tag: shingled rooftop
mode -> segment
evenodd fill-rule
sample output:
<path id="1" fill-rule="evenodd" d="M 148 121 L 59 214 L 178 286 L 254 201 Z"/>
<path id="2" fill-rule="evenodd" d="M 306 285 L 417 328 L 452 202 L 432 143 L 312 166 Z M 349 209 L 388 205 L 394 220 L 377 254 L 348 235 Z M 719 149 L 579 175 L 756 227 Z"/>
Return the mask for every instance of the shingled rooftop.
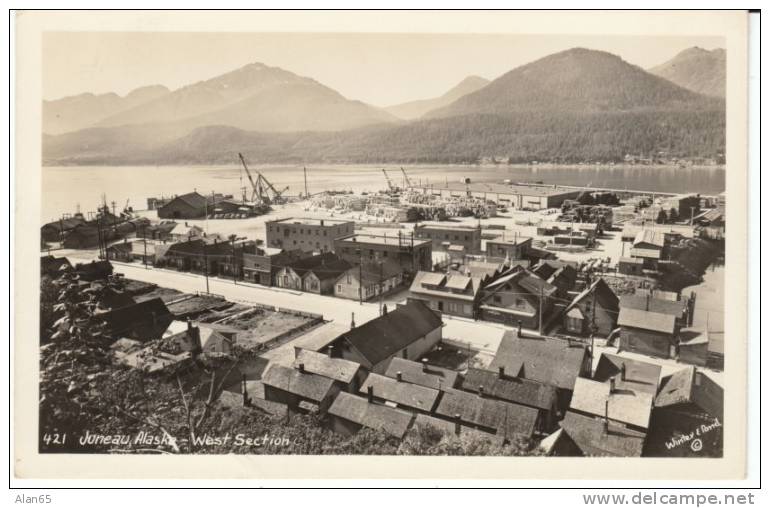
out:
<path id="1" fill-rule="evenodd" d="M 465 373 L 462 389 L 478 393 L 483 386 L 484 393 L 492 397 L 540 409 L 549 410 L 554 407 L 557 396 L 556 388 L 537 381 L 506 376 L 496 372 L 481 369 L 471 368 Z"/>
<path id="2" fill-rule="evenodd" d="M 328 410 L 329 414 L 372 429 L 383 431 L 399 439 L 403 438 L 408 430 L 413 418 L 412 414 L 406 411 L 379 404 L 369 403 L 367 399 L 344 392 L 340 392 Z"/>
<path id="3" fill-rule="evenodd" d="M 400 372 L 403 381 L 422 386 L 435 389 L 450 388 L 455 386 L 458 378 L 458 373 L 452 370 L 428 364 L 424 362 L 417 362 L 397 357 L 392 359 L 384 375 L 395 380 Z"/>
<path id="4" fill-rule="evenodd" d="M 394 379 L 374 373 L 370 373 L 363 384 L 360 390 L 361 394 L 368 394 L 368 390 L 371 388 L 375 398 L 393 402 L 400 406 L 428 412 L 432 411 L 439 396 L 440 391 L 407 382 Z"/>

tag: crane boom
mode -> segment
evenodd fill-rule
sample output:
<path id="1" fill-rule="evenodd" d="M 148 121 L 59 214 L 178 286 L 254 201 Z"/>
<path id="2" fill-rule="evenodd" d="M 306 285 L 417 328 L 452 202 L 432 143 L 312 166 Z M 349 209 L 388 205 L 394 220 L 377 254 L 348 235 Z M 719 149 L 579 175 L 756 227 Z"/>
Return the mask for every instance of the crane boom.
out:
<path id="1" fill-rule="evenodd" d="M 407 174 L 402 166 L 401 169 L 400 167 L 401 171 L 403 174 L 405 182 L 408 187 L 412 187 L 412 184 L 407 175 Z"/>
<path id="2" fill-rule="evenodd" d="M 388 184 L 389 190 L 393 191 L 394 190 L 394 186 L 391 181 L 385 169 L 386 168 L 382 168 L 382 171 Z"/>
<path id="3" fill-rule="evenodd" d="M 257 197 L 261 202 L 262 198 L 261 186 L 258 187 L 253 178 L 248 168 L 245 160 L 242 154 L 239 151 L 238 155 L 252 187 L 252 200 L 255 200 Z"/>

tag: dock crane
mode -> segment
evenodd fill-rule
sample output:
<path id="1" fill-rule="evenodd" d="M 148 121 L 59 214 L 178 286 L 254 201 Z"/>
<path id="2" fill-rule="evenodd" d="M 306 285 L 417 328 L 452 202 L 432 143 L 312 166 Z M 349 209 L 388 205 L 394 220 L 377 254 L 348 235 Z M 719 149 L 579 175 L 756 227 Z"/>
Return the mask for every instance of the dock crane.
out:
<path id="1" fill-rule="evenodd" d="M 288 190 L 288 186 L 282 190 L 277 190 L 258 170 L 257 173 L 256 183 L 251 173 L 242 154 L 238 153 L 241 162 L 252 188 L 252 195 L 251 200 L 259 203 L 268 205 L 272 203 L 278 204 L 285 202 L 285 198 L 281 195 Z M 269 195 L 268 190 L 272 193 L 272 197 Z"/>
<path id="2" fill-rule="evenodd" d="M 409 179 L 406 172 L 403 167 L 400 167 L 401 171 L 403 174 L 405 185 L 407 187 L 411 187 L 413 186 L 411 181 Z"/>
<path id="3" fill-rule="evenodd" d="M 254 201 L 264 202 L 263 192 L 261 187 L 262 186 L 255 182 L 248 168 L 245 160 L 242 154 L 238 153 L 240 160 L 245 171 L 249 181 L 252 187 L 252 193 L 251 200 Z"/>
<path id="4" fill-rule="evenodd" d="M 389 190 L 392 192 L 397 192 L 398 188 L 394 186 L 392 182 L 385 169 L 383 167 L 382 170 L 388 185 Z"/>

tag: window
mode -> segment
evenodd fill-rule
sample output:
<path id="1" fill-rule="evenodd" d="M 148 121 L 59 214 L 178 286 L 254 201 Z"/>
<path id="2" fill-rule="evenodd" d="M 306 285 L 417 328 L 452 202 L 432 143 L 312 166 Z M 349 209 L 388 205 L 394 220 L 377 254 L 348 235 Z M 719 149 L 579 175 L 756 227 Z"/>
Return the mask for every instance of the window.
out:
<path id="1" fill-rule="evenodd" d="M 520 298 L 516 298 L 515 305 L 518 307 L 523 307 L 525 306 L 525 302 L 524 300 Z"/>
<path id="2" fill-rule="evenodd" d="M 388 257 L 388 253 L 387 251 L 383 251 L 383 254 L 382 252 L 383 257 Z"/>
<path id="3" fill-rule="evenodd" d="M 501 297 L 497 295 L 494 295 L 493 298 L 493 302 L 497 304 L 500 304 L 501 302 Z"/>
<path id="4" fill-rule="evenodd" d="M 337 290 L 338 292 L 342 292 L 342 285 L 337 285 Z"/>

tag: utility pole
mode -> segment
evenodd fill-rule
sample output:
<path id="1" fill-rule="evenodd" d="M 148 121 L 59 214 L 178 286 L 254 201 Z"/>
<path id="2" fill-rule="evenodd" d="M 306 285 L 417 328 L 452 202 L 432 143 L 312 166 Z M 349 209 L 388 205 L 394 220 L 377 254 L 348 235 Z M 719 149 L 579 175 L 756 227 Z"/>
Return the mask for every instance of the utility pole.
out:
<path id="1" fill-rule="evenodd" d="M 362 305 L 363 299 L 363 283 L 362 270 L 363 250 L 359 247 L 359 291 L 358 289 L 359 295 L 359 305 Z"/>
<path id="2" fill-rule="evenodd" d="M 202 246 L 204 262 L 204 272 L 206 284 L 206 293 L 208 294 L 210 293 L 209 288 L 208 260 L 206 249 L 206 245 L 205 241 L 203 241 Z"/>
<path id="3" fill-rule="evenodd" d="M 104 244 L 104 235 L 101 228 L 101 218 L 97 216 L 97 235 L 99 250 L 99 258 L 104 259 L 106 251 L 106 248 Z"/>
<path id="4" fill-rule="evenodd" d="M 380 280 L 379 284 L 380 302 L 379 309 L 380 307 L 380 315 L 382 315 L 383 303 L 384 296 L 383 279 L 383 263 L 384 262 L 380 261 Z"/>
<path id="5" fill-rule="evenodd" d="M 543 288 L 541 284 L 540 290 L 539 307 L 539 311 L 538 315 L 539 319 L 539 333 L 542 337 L 543 330 L 542 328 L 543 326 Z"/>
<path id="6" fill-rule="evenodd" d="M 237 271 L 235 243 L 236 238 L 234 236 L 232 239 L 232 260 L 233 280 L 235 285 L 237 285 Z"/>
<path id="7" fill-rule="evenodd" d="M 144 247 L 144 257 L 143 257 L 145 269 L 148 269 L 147 262 L 147 254 L 146 233 L 146 226 L 144 223 L 142 227 L 142 232 Z"/>
<path id="8" fill-rule="evenodd" d="M 307 172 L 306 167 L 303 167 L 304 175 L 305 196 L 306 200 L 309 196 L 307 181 Z"/>

